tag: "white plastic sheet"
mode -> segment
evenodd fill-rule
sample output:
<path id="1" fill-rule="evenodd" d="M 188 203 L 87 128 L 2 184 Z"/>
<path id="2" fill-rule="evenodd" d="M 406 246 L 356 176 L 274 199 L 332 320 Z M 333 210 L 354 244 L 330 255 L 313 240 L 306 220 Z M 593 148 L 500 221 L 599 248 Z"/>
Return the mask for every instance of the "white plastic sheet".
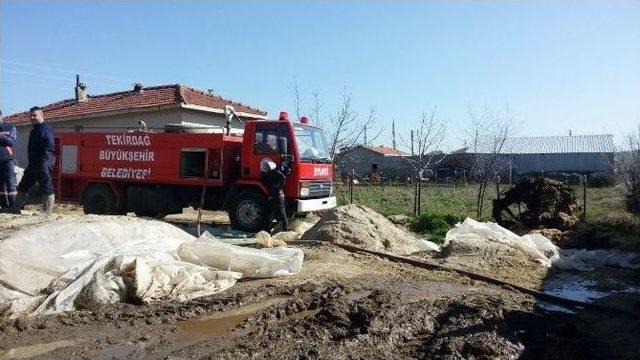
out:
<path id="1" fill-rule="evenodd" d="M 447 233 L 445 241 L 442 247 L 444 250 L 448 246 L 472 246 L 479 249 L 486 245 L 500 244 L 521 252 L 546 267 L 554 266 L 560 269 L 565 270 L 591 271 L 599 267 L 608 266 L 633 269 L 640 269 L 640 258 L 637 254 L 615 250 L 560 249 L 547 238 L 540 234 L 530 234 L 519 236 L 504 228 L 494 223 L 486 222 L 478 222 L 468 217 L 463 223 L 458 224 Z"/>
<path id="2" fill-rule="evenodd" d="M 267 278 L 293 275 L 299 273 L 303 260 L 303 253 L 301 249 L 278 247 L 262 249 L 245 248 L 227 244 L 217 240 L 209 239 L 181 244 L 178 250 L 179 257 L 185 261 L 221 269 L 230 270 L 241 273 L 243 278 Z"/>
<path id="3" fill-rule="evenodd" d="M 300 272 L 303 255 L 301 250 L 289 248 L 265 249 L 249 249 L 222 243 L 218 240 L 206 239 L 199 240 L 178 228 L 163 222 L 137 218 L 88 216 L 81 219 L 70 219 L 43 224 L 22 230 L 0 243 L 0 316 L 18 316 L 42 314 L 84 308 L 122 301 L 186 300 L 215 293 L 227 289 L 243 276 L 255 278 L 292 275 Z"/>

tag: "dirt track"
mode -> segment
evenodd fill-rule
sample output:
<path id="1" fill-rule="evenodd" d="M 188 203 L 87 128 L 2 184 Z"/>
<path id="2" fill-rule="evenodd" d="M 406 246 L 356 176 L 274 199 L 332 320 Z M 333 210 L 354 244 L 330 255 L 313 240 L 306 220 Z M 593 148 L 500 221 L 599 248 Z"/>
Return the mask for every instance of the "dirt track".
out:
<path id="1" fill-rule="evenodd" d="M 368 358 L 391 359 L 418 358 L 547 358 L 554 359 L 583 358 L 639 358 L 636 345 L 640 342 L 640 321 L 621 315 L 583 311 L 573 314 L 540 311 L 535 305 L 535 299 L 509 290 L 470 280 L 450 273 L 429 271 L 387 261 L 371 256 L 354 254 L 328 245 L 304 247 L 305 259 L 302 273 L 295 277 L 241 282 L 226 292 L 184 303 L 168 303 L 145 305 L 116 304 L 93 312 L 82 311 L 27 320 L 5 320 L 0 323 L 0 346 L 4 347 L 5 356 L 38 355 L 42 358 L 157 358 L 161 359 L 314 358 Z M 602 300 L 613 306 L 624 306 L 639 317 L 640 306 L 636 295 L 622 295 Z"/>

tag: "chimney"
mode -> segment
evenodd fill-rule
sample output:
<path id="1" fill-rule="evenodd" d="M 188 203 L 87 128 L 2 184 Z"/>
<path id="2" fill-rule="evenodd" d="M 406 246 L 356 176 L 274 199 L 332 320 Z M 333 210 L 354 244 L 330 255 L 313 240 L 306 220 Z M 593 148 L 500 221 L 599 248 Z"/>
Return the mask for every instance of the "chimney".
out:
<path id="1" fill-rule="evenodd" d="M 85 84 L 80 82 L 80 79 L 78 73 L 76 76 L 75 97 L 76 102 L 86 102 L 88 99 L 86 91 L 86 87 L 87 87 Z"/>
<path id="2" fill-rule="evenodd" d="M 133 89 L 134 91 L 142 93 L 144 90 L 144 88 L 142 84 L 140 83 L 133 83 L 134 87 Z"/>

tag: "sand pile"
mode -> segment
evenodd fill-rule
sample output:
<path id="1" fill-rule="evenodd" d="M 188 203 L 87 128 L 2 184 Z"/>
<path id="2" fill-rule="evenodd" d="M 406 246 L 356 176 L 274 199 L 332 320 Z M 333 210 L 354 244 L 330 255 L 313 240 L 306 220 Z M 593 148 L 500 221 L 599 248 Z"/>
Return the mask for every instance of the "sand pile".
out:
<path id="1" fill-rule="evenodd" d="M 409 254 L 424 250 L 415 236 L 400 229 L 382 215 L 364 206 L 351 204 L 334 208 L 325 212 L 322 217 L 312 228 L 305 232 L 302 238 L 308 240 L 321 240 L 354 245 L 370 250 L 391 252 L 397 254 Z"/>

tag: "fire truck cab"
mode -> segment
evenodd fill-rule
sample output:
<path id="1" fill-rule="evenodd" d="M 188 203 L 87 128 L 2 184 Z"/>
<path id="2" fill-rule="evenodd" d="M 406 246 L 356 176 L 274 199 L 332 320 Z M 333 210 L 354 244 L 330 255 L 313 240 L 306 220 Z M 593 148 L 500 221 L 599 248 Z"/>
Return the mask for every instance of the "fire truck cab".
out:
<path id="1" fill-rule="evenodd" d="M 285 183 L 284 192 L 289 213 L 304 213 L 328 209 L 336 206 L 336 199 L 333 195 L 333 167 L 322 129 L 310 124 L 305 116 L 298 121 L 289 121 L 287 114 L 282 112 L 278 120 L 251 120 L 246 122 L 243 135 L 233 135 L 228 132 L 206 133 L 135 131 L 59 133 L 56 138 L 57 160 L 54 176 L 57 197 L 63 201 L 83 204 L 85 213 L 96 214 L 122 214 L 133 212 L 138 216 L 161 217 L 169 214 L 180 213 L 188 206 L 210 210 L 227 210 L 233 228 L 252 232 L 271 228 L 273 213 L 266 188 L 261 178 L 259 162 L 268 157 L 279 166 L 282 161 L 290 162 L 291 172 Z"/>

